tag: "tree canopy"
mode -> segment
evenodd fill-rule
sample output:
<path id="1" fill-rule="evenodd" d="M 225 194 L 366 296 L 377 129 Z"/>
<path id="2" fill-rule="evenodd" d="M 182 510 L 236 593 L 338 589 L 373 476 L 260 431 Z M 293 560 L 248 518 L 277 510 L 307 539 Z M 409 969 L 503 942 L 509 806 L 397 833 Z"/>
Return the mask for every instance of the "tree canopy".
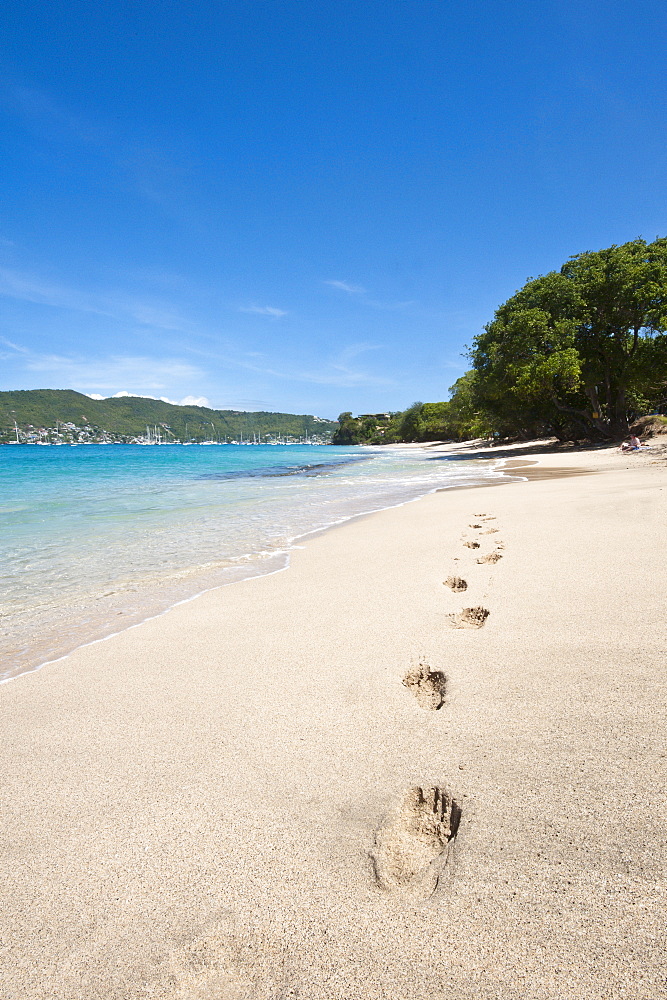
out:
<path id="1" fill-rule="evenodd" d="M 573 256 L 557 271 L 530 281 L 496 311 L 494 319 L 475 340 L 471 354 L 475 376 L 475 402 L 501 434 L 523 434 L 547 430 L 563 437 L 618 437 L 627 432 L 630 419 L 665 402 L 667 388 L 667 238 L 657 238 L 652 244 L 640 239 L 621 245 Z"/>
<path id="2" fill-rule="evenodd" d="M 464 439 L 480 437 L 525 438 L 552 434 L 564 440 L 621 438 L 638 417 L 667 407 L 667 237 L 649 243 L 640 238 L 618 246 L 572 256 L 560 269 L 529 281 L 497 309 L 493 319 L 475 339 L 469 355 L 473 365 L 450 389 L 450 399 L 440 403 L 415 403 L 403 412 L 355 417 L 349 412 L 341 414 L 333 443 L 345 444 Z"/>

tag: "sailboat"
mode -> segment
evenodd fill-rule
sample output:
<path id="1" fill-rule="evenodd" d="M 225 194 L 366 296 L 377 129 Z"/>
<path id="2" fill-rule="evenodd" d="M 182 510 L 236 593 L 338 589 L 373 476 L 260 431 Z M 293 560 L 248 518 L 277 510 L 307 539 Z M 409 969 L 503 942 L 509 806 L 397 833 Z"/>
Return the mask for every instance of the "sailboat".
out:
<path id="1" fill-rule="evenodd" d="M 220 442 L 217 440 L 210 439 L 200 442 L 201 445 L 218 445 Z M 212 431 L 215 435 L 215 428 L 213 423 L 211 422 Z"/>
<path id="2" fill-rule="evenodd" d="M 8 441 L 7 444 L 14 445 L 22 443 L 19 436 L 19 431 L 18 426 L 16 420 L 14 420 L 16 439 L 12 441 Z"/>

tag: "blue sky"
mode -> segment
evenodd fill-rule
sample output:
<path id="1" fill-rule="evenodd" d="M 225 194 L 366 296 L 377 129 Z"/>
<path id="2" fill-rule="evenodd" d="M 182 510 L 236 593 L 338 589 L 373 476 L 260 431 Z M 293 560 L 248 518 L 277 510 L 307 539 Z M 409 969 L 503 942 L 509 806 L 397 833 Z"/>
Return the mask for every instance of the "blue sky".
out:
<path id="1" fill-rule="evenodd" d="M 462 353 L 497 307 L 530 277 L 558 267 L 571 254 L 636 238 L 667 234 L 665 137 L 667 6 L 657 2 L 505 2 L 501 0 L 134 0 L 46 4 L 29 1 L 5 6 L 0 22 L 0 147 L 3 195 L 0 206 L 0 389 L 67 388 L 108 397 L 121 391 L 178 400 L 205 399 L 214 407 L 315 413 L 321 416 L 404 408 L 415 400 L 440 400 L 468 365 Z"/>

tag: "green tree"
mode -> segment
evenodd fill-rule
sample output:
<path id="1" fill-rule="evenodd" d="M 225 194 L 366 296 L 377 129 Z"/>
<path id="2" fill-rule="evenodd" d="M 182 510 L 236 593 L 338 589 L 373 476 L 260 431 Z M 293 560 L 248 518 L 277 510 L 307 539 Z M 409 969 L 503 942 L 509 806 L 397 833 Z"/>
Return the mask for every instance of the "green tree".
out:
<path id="1" fill-rule="evenodd" d="M 448 418 L 449 436 L 457 440 L 463 440 L 475 438 L 485 438 L 491 435 L 493 428 L 478 398 L 478 377 L 476 371 L 470 370 L 460 377 L 450 389 L 451 397 L 447 404 L 448 410 Z"/>
<path id="2" fill-rule="evenodd" d="M 400 440 L 410 442 L 419 440 L 423 427 L 422 410 L 423 404 L 420 400 L 412 404 L 408 409 L 401 414 L 398 429 Z"/>
<path id="3" fill-rule="evenodd" d="M 361 428 L 359 420 L 353 417 L 351 411 L 347 411 L 340 414 L 338 418 L 338 427 L 333 436 L 332 441 L 333 445 L 355 445 L 360 443 Z"/>
<path id="4" fill-rule="evenodd" d="M 612 438 L 626 434 L 629 420 L 666 397 L 667 381 L 667 239 L 661 237 L 648 245 L 643 239 L 570 258 L 559 271 L 531 280 L 496 311 L 494 319 L 475 341 L 471 354 L 476 375 L 475 399 L 501 432 L 527 434 L 551 429 L 562 437 L 598 436 Z"/>

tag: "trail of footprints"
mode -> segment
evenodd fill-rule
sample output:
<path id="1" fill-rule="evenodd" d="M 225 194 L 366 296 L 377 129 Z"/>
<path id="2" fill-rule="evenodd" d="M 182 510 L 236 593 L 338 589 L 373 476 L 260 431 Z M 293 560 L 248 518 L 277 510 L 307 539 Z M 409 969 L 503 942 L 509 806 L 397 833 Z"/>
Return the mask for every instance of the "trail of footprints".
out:
<path id="1" fill-rule="evenodd" d="M 408 892 L 426 899 L 436 891 L 441 877 L 452 860 L 451 850 L 457 835 L 462 814 L 460 805 L 447 788 L 438 786 L 422 787 L 416 786 L 408 790 L 399 809 L 377 829 L 373 847 L 369 853 L 377 886 L 386 891 Z M 447 679 L 443 672 L 431 668 L 422 657 L 417 665 L 410 667 L 402 683 L 414 695 L 420 708 L 437 712 L 446 703 Z M 483 627 L 490 613 L 486 607 L 479 605 L 464 608 L 448 616 L 447 622 L 451 627 L 479 629 Z M 475 521 L 468 526 L 478 534 L 472 540 L 464 535 L 462 540 L 464 547 L 474 550 L 483 547 L 476 537 L 498 534 L 499 529 L 489 525 L 496 517 L 483 513 L 473 515 Z M 495 541 L 495 548 L 476 558 L 477 565 L 492 566 L 502 558 L 504 543 Z M 459 575 L 449 575 L 444 583 L 454 595 L 464 593 L 468 588 L 468 581 Z"/>
<path id="2" fill-rule="evenodd" d="M 465 608 L 448 616 L 448 625 L 457 628 L 482 628 L 490 612 L 484 607 L 480 605 Z M 480 535 L 498 534 L 498 528 L 488 526 L 489 522 L 495 520 L 495 516 L 483 514 L 472 515 L 477 519 L 468 526 Z M 495 548 L 477 557 L 476 562 L 480 565 L 492 565 L 496 563 L 502 558 L 504 546 L 503 542 L 495 542 Z M 459 577 L 448 577 L 444 584 L 457 593 L 467 589 L 466 581 Z M 482 543 L 474 539 L 469 539 L 464 535 L 462 540 L 465 547 L 473 549 L 481 548 Z"/>
<path id="3" fill-rule="evenodd" d="M 424 785 L 408 788 L 401 804 L 376 830 L 373 845 L 368 852 L 376 885 L 385 892 L 407 895 L 411 902 L 429 899 L 436 891 L 442 878 L 453 864 L 453 852 L 462 816 L 462 805 L 446 786 Z M 210 989 L 244 989 L 251 986 L 241 971 L 249 965 L 243 958 L 245 951 L 265 946 L 263 937 L 247 941 L 247 930 L 237 934 L 223 922 L 221 932 L 215 931 L 197 939 L 186 949 L 186 967 L 183 982 L 190 997 L 190 985 L 197 989 L 197 995 L 209 995 Z M 438 712 L 446 703 L 448 680 L 444 672 L 432 669 L 423 658 L 408 670 L 402 684 L 412 693 L 421 709 Z M 464 608 L 448 616 L 447 623 L 457 628 L 482 628 L 490 613 L 486 607 L 479 605 Z M 476 539 L 497 534 L 499 529 L 488 524 L 496 518 L 486 514 L 476 514 L 469 528 L 476 532 L 475 538 L 462 537 L 463 548 L 476 551 L 484 545 Z M 503 542 L 496 542 L 494 549 L 477 557 L 470 567 L 473 575 L 477 572 L 474 565 L 492 565 L 502 558 Z M 463 576 L 451 574 L 443 582 L 454 596 L 468 591 L 469 583 Z M 180 949 L 178 955 L 179 972 L 182 964 Z"/>

